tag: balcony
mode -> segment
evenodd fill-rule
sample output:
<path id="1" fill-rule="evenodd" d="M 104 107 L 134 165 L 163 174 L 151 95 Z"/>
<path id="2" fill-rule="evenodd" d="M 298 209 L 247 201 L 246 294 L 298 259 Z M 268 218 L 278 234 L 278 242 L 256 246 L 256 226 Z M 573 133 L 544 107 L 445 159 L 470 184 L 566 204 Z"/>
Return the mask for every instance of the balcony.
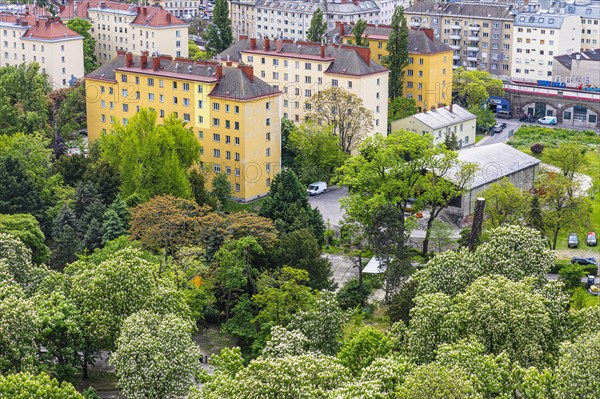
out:
<path id="1" fill-rule="evenodd" d="M 450 29 L 457 30 L 461 30 L 461 26 L 457 24 L 453 24 L 455 25 L 449 25 L 448 28 Z"/>
<path id="2" fill-rule="evenodd" d="M 453 60 L 459 60 L 460 59 L 460 55 L 453 55 Z"/>
<path id="3" fill-rule="evenodd" d="M 409 24 L 409 26 L 414 27 L 420 27 L 420 22 L 411 21 Z"/>
<path id="4" fill-rule="evenodd" d="M 477 42 L 481 39 L 477 36 L 468 36 L 468 40 L 473 42 Z"/>
<path id="5" fill-rule="evenodd" d="M 449 38 L 453 40 L 461 40 L 461 35 L 457 35 L 453 34 L 448 36 L 450 37 Z"/>
<path id="6" fill-rule="evenodd" d="M 475 56 L 468 56 L 467 59 L 467 61 L 473 62 L 477 62 L 478 58 Z"/>
<path id="7" fill-rule="evenodd" d="M 467 71 L 476 71 L 477 69 L 476 67 L 468 66 L 466 68 Z"/>
<path id="8" fill-rule="evenodd" d="M 475 26 L 470 26 L 467 28 L 471 31 L 480 31 L 480 26 L 474 25 Z"/>
<path id="9" fill-rule="evenodd" d="M 461 48 L 461 46 L 459 45 L 450 45 L 448 46 L 454 50 L 460 50 Z"/>
<path id="10" fill-rule="evenodd" d="M 469 46 L 468 48 L 467 46 L 468 51 L 475 52 L 479 52 L 479 48 L 477 47 L 473 47 Z"/>

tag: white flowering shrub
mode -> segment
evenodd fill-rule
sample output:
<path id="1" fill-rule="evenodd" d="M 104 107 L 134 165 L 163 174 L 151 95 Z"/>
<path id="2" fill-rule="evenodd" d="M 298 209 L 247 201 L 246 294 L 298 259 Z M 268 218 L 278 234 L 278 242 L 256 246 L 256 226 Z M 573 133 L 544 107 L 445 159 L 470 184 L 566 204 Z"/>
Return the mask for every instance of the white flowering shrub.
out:
<path id="1" fill-rule="evenodd" d="M 38 349 L 35 340 L 39 332 L 39 318 L 34 306 L 29 299 L 24 298 L 20 289 L 5 283 L 4 285 L 0 285 L 1 292 L 0 297 L 4 297 L 0 300 L 0 372 L 6 372 L 19 371 L 24 364 L 31 362 Z"/>
<path id="2" fill-rule="evenodd" d="M 476 389 L 473 383 L 466 372 L 459 368 L 449 368 L 437 363 L 431 363 L 417 368 L 407 376 L 405 382 L 396 391 L 396 397 L 403 399 L 482 399 L 483 397 Z"/>
<path id="3" fill-rule="evenodd" d="M 458 251 L 449 251 L 438 254 L 428 261 L 424 268 L 416 273 L 414 277 L 418 282 L 418 294 L 432 294 L 438 292 L 453 296 L 465 290 L 468 286 L 471 283 L 485 272 L 475 260 L 475 255 L 471 253 L 466 249 L 462 249 Z"/>
<path id="4" fill-rule="evenodd" d="M 383 398 L 394 398 L 394 392 L 397 387 L 404 383 L 407 374 L 417 367 L 405 357 L 401 356 L 388 356 L 390 357 L 379 358 L 375 360 L 367 367 L 363 369 L 360 376 L 360 381 L 365 382 L 376 383 Z"/>
<path id="5" fill-rule="evenodd" d="M 557 399 L 586 398 L 596 398 L 600 397 L 600 385 L 599 381 L 600 369 L 600 331 L 597 330 L 579 337 L 572 343 L 568 342 L 564 343 L 561 349 L 561 355 L 555 373 L 556 382 L 555 395 Z"/>
<path id="6" fill-rule="evenodd" d="M 145 310 L 132 315 L 126 319 L 117 342 L 117 349 L 111 357 L 111 363 L 116 367 L 116 371 L 119 378 L 119 386 L 125 396 L 129 399 L 160 399 L 186 395 L 194 381 L 194 377 L 199 369 L 199 361 L 200 353 L 191 336 L 193 326 L 191 322 L 171 314 L 158 315 Z"/>
<path id="7" fill-rule="evenodd" d="M 22 286 L 27 293 L 32 293 L 37 285 L 43 278 L 47 272 L 47 268 L 43 265 L 37 266 L 32 264 L 31 255 L 31 250 L 20 240 L 12 235 L 5 233 L 0 233 L 0 260 L 3 260 L 14 280 Z"/>
<path id="8" fill-rule="evenodd" d="M 297 330 L 292 330 L 290 331 L 281 326 L 275 326 L 271 328 L 270 337 L 262 353 L 263 357 L 272 357 L 295 356 L 306 353 L 306 349 L 308 345 L 308 340 L 304 334 Z"/>
<path id="9" fill-rule="evenodd" d="M 548 242 L 541 236 L 539 231 L 527 227 L 515 225 L 509 225 L 491 229 L 486 236 L 486 242 L 477 247 L 475 256 L 480 268 L 487 274 L 498 274 L 515 281 L 528 277 L 543 279 L 553 266 L 555 259 L 555 253 L 548 248 Z"/>

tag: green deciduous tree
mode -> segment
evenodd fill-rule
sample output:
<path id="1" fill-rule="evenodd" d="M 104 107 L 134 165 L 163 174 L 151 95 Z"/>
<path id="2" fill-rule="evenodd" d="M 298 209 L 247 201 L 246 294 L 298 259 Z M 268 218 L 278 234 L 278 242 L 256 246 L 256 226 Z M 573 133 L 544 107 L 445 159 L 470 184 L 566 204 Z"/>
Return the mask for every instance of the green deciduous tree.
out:
<path id="1" fill-rule="evenodd" d="M 171 115 L 165 120 L 163 125 L 156 125 L 157 113 L 143 109 L 132 118 L 127 125 L 117 125 L 114 134 L 107 135 L 102 138 L 100 144 L 102 156 L 119 174 L 121 181 L 121 193 L 126 202 L 131 196 L 142 202 L 157 194 L 168 194 L 184 198 L 192 198 L 192 189 L 189 180 L 189 169 L 199 160 L 200 152 L 200 145 L 191 130 L 185 127 L 184 123 Z"/>
<path id="2" fill-rule="evenodd" d="M 96 49 L 96 42 L 90 32 L 92 25 L 90 21 L 80 18 L 74 18 L 66 21 L 66 26 L 70 29 L 83 36 L 83 45 L 84 67 L 85 73 L 88 74 L 97 68 Z"/>
<path id="3" fill-rule="evenodd" d="M 45 276 L 46 270 L 45 266 L 41 265 L 33 265 L 31 256 L 32 252 L 20 239 L 15 236 L 5 233 L 0 233 L 0 262 L 4 262 L 6 269 L 4 271 L 28 294 L 33 293 L 40 282 Z"/>
<path id="4" fill-rule="evenodd" d="M 301 181 L 305 184 L 309 184 L 316 181 L 322 181 L 329 182 L 331 176 L 334 170 L 342 164 L 346 158 L 346 154 L 342 150 L 338 138 L 334 135 L 331 127 L 324 127 L 313 124 L 303 124 L 298 127 L 293 129 L 289 137 L 289 146 L 295 154 L 295 164 L 299 172 Z"/>
<path id="5" fill-rule="evenodd" d="M 78 393 L 74 386 L 66 382 L 61 383 L 45 374 L 34 375 L 29 373 L 20 373 L 16 374 L 11 374 L 4 376 L 0 376 L 0 397 L 13 398 L 59 399 L 85 399 L 82 395 Z"/>
<path id="6" fill-rule="evenodd" d="M 9 66 L 0 68 L 0 114 L 2 118 L 0 122 L 0 131 L 8 135 L 20 132 L 30 134 L 37 132 L 46 132 L 48 120 L 48 104 L 46 96 L 50 93 L 51 88 L 46 74 L 40 73 L 40 65 L 36 63 L 24 64 L 17 66 Z"/>
<path id="7" fill-rule="evenodd" d="M 320 91 L 306 100 L 306 104 L 310 104 L 310 111 L 307 116 L 309 120 L 318 124 L 328 125 L 333 128 L 333 134 L 337 136 L 341 147 L 344 152 L 348 153 L 357 148 L 360 143 L 367 133 L 373 130 L 373 112 L 365 107 L 361 98 L 354 94 L 340 87 L 332 86 L 325 90 Z"/>
<path id="8" fill-rule="evenodd" d="M 397 97 L 389 101 L 388 108 L 388 122 L 390 122 L 410 116 L 418 113 L 418 109 L 414 98 Z M 391 79 L 390 84 L 391 86 Z"/>
<path id="9" fill-rule="evenodd" d="M 208 27 L 208 28 L 204 37 L 207 42 L 206 44 L 206 48 L 209 55 L 213 56 L 227 49 L 233 42 L 233 37 L 231 25 L 231 21 L 229 17 L 229 9 L 227 0 L 217 0 L 214 7 L 212 20 Z"/>
<path id="10" fill-rule="evenodd" d="M 45 243 L 45 236 L 41 230 L 38 222 L 31 214 L 24 214 L 4 215 L 0 214 L 0 232 L 12 235 L 22 241 L 32 252 L 31 258 L 34 263 L 39 264 L 48 262 L 50 253 L 49 249 Z"/>
<path id="11" fill-rule="evenodd" d="M 49 96 L 50 108 L 50 121 L 54 142 L 56 145 L 56 140 L 61 139 L 65 140 L 73 138 L 73 134 L 79 130 L 86 127 L 86 104 L 85 85 L 78 82 L 75 86 L 52 91 Z"/>
<path id="12" fill-rule="evenodd" d="M 482 398 L 466 372 L 456 368 L 453 369 L 434 363 L 426 365 L 420 366 L 411 373 L 407 375 L 405 382 L 396 392 L 397 396 L 404 399 L 478 399 Z"/>
<path id="13" fill-rule="evenodd" d="M 505 224 L 520 224 L 525 215 L 527 203 L 527 194 L 513 185 L 509 179 L 504 178 L 493 184 L 487 189 L 480 193 L 481 197 L 486 199 L 485 213 L 486 223 L 489 227 L 498 227 Z"/>
<path id="14" fill-rule="evenodd" d="M 320 243 L 323 243 L 323 236 L 325 229 L 323 220 L 319 211 L 310 206 L 306 189 L 299 181 L 295 173 L 290 170 L 282 170 L 275 178 L 272 183 L 270 189 L 270 194 L 262 204 L 259 214 L 272 220 L 278 230 L 285 233 L 304 228 L 309 228 Z"/>
<path id="15" fill-rule="evenodd" d="M 199 368 L 200 351 L 192 340 L 191 333 L 194 327 L 189 321 L 172 314 L 160 315 L 146 311 L 142 311 L 132 315 L 125 321 L 120 335 L 117 342 L 117 349 L 111 357 L 111 361 L 115 366 L 123 394 L 132 399 L 159 399 L 187 395 Z"/>
<path id="16" fill-rule="evenodd" d="M 386 335 L 372 327 L 365 327 L 344 342 L 338 354 L 338 357 L 343 365 L 347 367 L 354 375 L 358 375 L 363 369 L 367 367 L 377 358 L 386 356 L 391 350 L 390 342 Z"/>
<path id="17" fill-rule="evenodd" d="M 317 10 L 313 13 L 309 29 L 307 31 L 307 40 L 312 42 L 316 42 L 320 43 L 324 37 L 327 31 L 327 23 L 324 19 L 323 11 L 318 7 Z"/>
<path id="18" fill-rule="evenodd" d="M 390 70 L 389 83 L 389 96 L 393 103 L 398 98 L 402 98 L 403 93 L 404 75 L 404 69 L 408 64 L 409 29 L 404 12 L 404 8 L 400 6 L 395 8 L 393 13 L 391 25 L 392 27 L 386 47 L 388 54 L 384 59 L 384 65 Z M 413 103 L 414 109 L 416 114 L 416 107 Z M 390 118 L 390 121 L 396 119 Z"/>

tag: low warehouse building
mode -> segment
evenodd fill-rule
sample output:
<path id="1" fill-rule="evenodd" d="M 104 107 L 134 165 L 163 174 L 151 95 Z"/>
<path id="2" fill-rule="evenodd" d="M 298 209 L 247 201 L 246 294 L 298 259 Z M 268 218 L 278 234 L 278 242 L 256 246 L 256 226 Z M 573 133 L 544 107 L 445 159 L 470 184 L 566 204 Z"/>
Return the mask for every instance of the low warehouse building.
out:
<path id="1" fill-rule="evenodd" d="M 498 143 L 489 145 L 484 145 L 463 149 L 459 151 L 458 159 L 462 162 L 476 164 L 478 169 L 464 194 L 451 201 L 449 206 L 444 213 L 460 227 L 471 223 L 471 216 L 474 210 L 475 201 L 482 191 L 488 189 L 491 185 L 504 178 L 508 178 L 514 186 L 524 191 L 530 191 L 533 187 L 539 167 L 541 161 L 506 144 Z M 451 171 L 449 175 L 451 180 L 455 174 Z"/>

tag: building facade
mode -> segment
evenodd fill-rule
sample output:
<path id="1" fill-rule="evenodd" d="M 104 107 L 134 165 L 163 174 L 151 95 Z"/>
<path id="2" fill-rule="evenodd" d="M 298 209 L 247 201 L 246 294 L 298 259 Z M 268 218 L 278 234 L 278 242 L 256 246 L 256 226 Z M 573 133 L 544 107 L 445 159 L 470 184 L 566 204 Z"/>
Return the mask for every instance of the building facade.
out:
<path id="1" fill-rule="evenodd" d="M 460 148 L 467 147 L 475 144 L 476 128 L 476 116 L 460 106 L 455 104 L 439 108 L 434 107 L 430 111 L 418 113 L 414 115 L 391 122 L 392 132 L 404 130 L 422 134 L 428 134 L 432 136 L 434 145 L 444 144 L 447 136 L 453 133 L 456 135 Z"/>
<path id="2" fill-rule="evenodd" d="M 84 74 L 83 51 L 83 37 L 67 28 L 58 17 L 37 17 L 28 13 L 21 15 L 17 15 L 4 13 L 0 14 L 0 66 L 15 66 L 25 63 L 39 63 L 41 72 L 47 74 L 53 88 L 57 89 L 70 86 L 78 79 L 82 78 Z"/>
<path id="3" fill-rule="evenodd" d="M 563 82 L 568 85 L 574 85 L 583 88 L 600 88 L 600 48 L 597 49 L 556 56 L 554 58 L 552 74 L 555 82 Z"/>
<path id="4" fill-rule="evenodd" d="M 201 163 L 209 178 L 220 172 L 226 173 L 232 186 L 234 198 L 245 202 L 267 194 L 273 177 L 279 172 L 281 153 L 281 92 L 256 77 L 251 66 L 241 65 L 236 68 L 214 63 L 162 56 L 151 57 L 146 51 L 139 57 L 120 50 L 117 56 L 86 77 L 88 138 L 92 142 L 104 134 L 110 134 L 116 123 L 126 124 L 142 107 L 156 111 L 159 123 L 172 114 L 187 123 L 202 145 Z"/>
<path id="5" fill-rule="evenodd" d="M 332 86 L 342 87 L 362 99 L 364 107 L 373 111 L 374 129 L 367 134 L 387 133 L 388 89 L 388 70 L 372 60 L 369 48 L 334 44 L 320 45 L 316 43 L 285 40 L 277 40 L 248 38 L 243 37 L 219 55 L 220 59 L 238 63 L 242 62 L 253 66 L 257 76 L 283 92 L 283 103 L 282 108 L 283 116 L 297 123 L 303 122 L 308 109 L 307 99 L 318 92 Z"/>
<path id="6" fill-rule="evenodd" d="M 448 104 L 451 98 L 453 50 L 434 37 L 433 29 L 419 28 L 409 30 L 409 41 L 408 45 L 409 57 L 409 64 L 405 71 L 403 92 L 406 97 L 415 99 L 419 111 L 441 104 Z M 380 64 L 387 55 L 387 42 L 392 28 L 388 25 L 372 25 L 367 25 L 363 36 L 366 36 L 371 53 L 371 57 Z M 334 42 L 347 44 L 355 39 L 352 33 L 354 24 L 337 23 L 336 28 L 328 33 L 328 39 Z"/>
<path id="7" fill-rule="evenodd" d="M 188 25 L 160 6 L 139 6 L 129 3 L 99 0 L 74 1 L 61 8 L 61 19 L 66 20 L 78 17 L 89 20 L 92 24 L 90 32 L 92 36 L 96 41 L 96 55 L 99 63 L 107 62 L 117 55 L 117 50 L 124 50 L 139 55 L 143 51 L 161 54 L 172 54 L 178 57 L 188 57 Z"/>
<path id="8" fill-rule="evenodd" d="M 512 60 L 513 58 L 511 77 L 516 80 L 532 81 L 541 79 L 552 80 L 552 75 L 554 56 L 579 51 L 581 42 L 581 19 L 574 15 L 566 15 L 521 13 L 516 16 L 513 32 L 515 42 L 512 51 Z"/>
<path id="9" fill-rule="evenodd" d="M 405 13 L 409 26 L 433 29 L 434 37 L 439 39 L 453 49 L 453 68 L 463 67 L 467 70 L 482 70 L 498 76 L 509 77 L 511 69 L 512 30 L 514 18 L 514 14 L 508 5 L 472 3 L 442 3 L 430 1 L 421 1 L 406 9 Z"/>
<path id="10" fill-rule="evenodd" d="M 306 41 L 308 32 L 314 12 L 318 9 L 322 9 L 327 25 L 328 30 L 333 29 L 338 22 L 354 23 L 361 19 L 373 24 L 389 24 L 396 6 L 406 6 L 410 3 L 405 0 L 336 0 L 323 2 L 319 1 L 287 0 L 278 1 L 266 0 L 230 0 L 230 15 L 232 22 L 233 33 L 236 38 L 242 35 L 260 38 L 264 37 Z"/>
<path id="11" fill-rule="evenodd" d="M 191 19 L 197 15 L 201 1 L 195 0 L 163 0 L 158 2 L 164 9 L 173 15 L 181 19 L 186 20 Z"/>

